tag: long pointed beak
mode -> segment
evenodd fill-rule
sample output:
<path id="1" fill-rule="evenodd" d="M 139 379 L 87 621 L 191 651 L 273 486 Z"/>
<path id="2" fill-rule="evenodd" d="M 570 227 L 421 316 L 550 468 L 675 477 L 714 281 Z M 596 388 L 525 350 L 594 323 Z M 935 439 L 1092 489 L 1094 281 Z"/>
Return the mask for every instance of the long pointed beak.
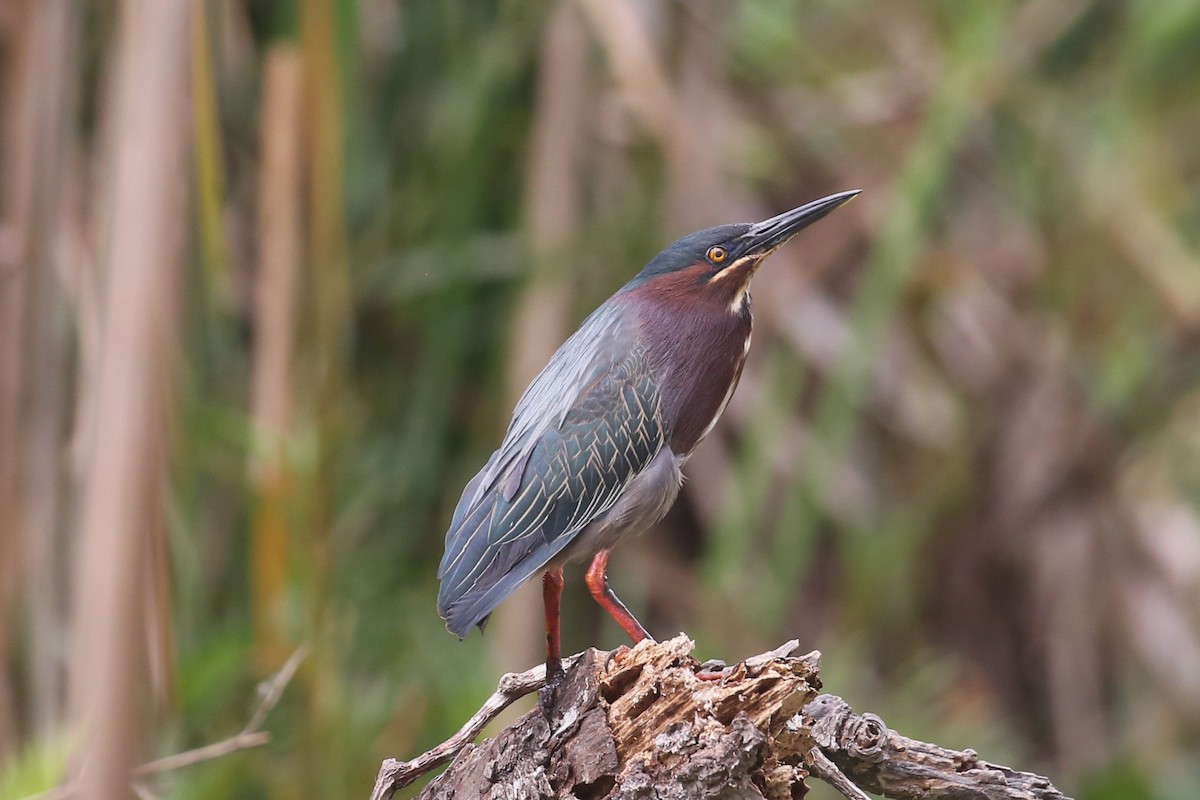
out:
<path id="1" fill-rule="evenodd" d="M 761 222 L 753 224 L 747 233 L 741 237 L 746 243 L 745 255 L 760 254 L 765 256 L 789 240 L 802 229 L 819 220 L 860 194 L 861 190 L 855 189 L 831 195 L 814 201 Z"/>

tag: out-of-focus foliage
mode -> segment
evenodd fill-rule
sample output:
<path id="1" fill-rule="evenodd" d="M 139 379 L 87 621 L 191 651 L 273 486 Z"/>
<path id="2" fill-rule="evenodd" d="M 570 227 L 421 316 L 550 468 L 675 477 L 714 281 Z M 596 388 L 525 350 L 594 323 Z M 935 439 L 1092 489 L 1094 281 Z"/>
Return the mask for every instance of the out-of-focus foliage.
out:
<path id="1" fill-rule="evenodd" d="M 830 192 L 859 186 L 864 195 L 775 255 L 755 281 L 755 348 L 727 416 L 693 458 L 680 504 L 660 527 L 613 556 L 613 583 L 654 633 L 690 632 L 704 657 L 740 658 L 793 637 L 822 650 L 825 687 L 909 734 L 1045 773 L 1086 799 L 1200 796 L 1200 137 L 1200 1 L 893 2 L 882 0 L 498 0 L 466 3 L 383 0 L 231 0 L 194 6 L 190 54 L 191 190 L 171 398 L 168 490 L 162 500 L 169 611 L 154 622 L 155 709 L 147 756 L 198 746 L 240 730 L 254 704 L 254 687 L 303 642 L 314 654 L 270 719 L 271 745 L 165 775 L 152 785 L 161 797 L 365 797 L 381 757 L 414 755 L 443 739 L 476 709 L 501 672 L 539 660 L 537 598 L 514 597 L 484 635 L 456 642 L 433 608 L 442 537 L 459 490 L 499 440 L 517 392 L 578 321 L 675 236 L 714 223 L 761 218 Z M 76 414 L 96 360 L 90 293 L 99 282 L 110 130 L 101 111 L 119 40 L 108 1 L 69 5 L 59 86 L 66 87 L 53 224 L 71 234 L 34 267 L 51 275 L 51 290 L 29 294 L 26 319 L 55 318 L 56 359 L 30 358 L 14 380 L 33 398 L 38 370 L 58 370 L 57 405 L 23 402 L 16 430 L 50 430 L 50 493 L 29 473 L 27 495 L 56 505 L 55 557 L 32 558 L 34 530 L 14 521 L 1 558 L 23 552 L 26 566 L 1 583 L 0 787 L 28 780 L 30 755 L 63 740 L 73 542 L 84 418 Z M 566 648 L 622 643 L 575 581 L 568 583 Z M 29 0 L 0 16 L 7 75 L 43 5 Z M 3 114 L 18 120 L 23 83 L 10 80 Z M 272 352 L 262 325 L 270 319 L 294 338 Z M 269 215 L 292 206 L 299 227 L 271 228 Z M 282 251 L 283 273 L 264 272 L 265 260 Z M 0 440 L 0 460 L 26 452 Z"/>
<path id="2" fill-rule="evenodd" d="M 11 754 L 6 758 L 4 771 L 0 775 L 0 798 L 22 798 L 51 790 L 62 782 L 66 773 L 70 747 L 66 736 L 33 738 L 24 744 L 24 749 Z"/>

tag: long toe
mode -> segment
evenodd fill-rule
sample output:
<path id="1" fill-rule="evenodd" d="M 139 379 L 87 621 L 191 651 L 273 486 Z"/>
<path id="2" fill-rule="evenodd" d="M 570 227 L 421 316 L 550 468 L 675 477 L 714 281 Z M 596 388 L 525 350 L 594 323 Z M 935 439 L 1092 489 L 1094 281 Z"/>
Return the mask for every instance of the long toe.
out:
<path id="1" fill-rule="evenodd" d="M 719 659 L 710 659 L 699 666 L 696 672 L 696 677 L 703 681 L 715 681 L 723 679 L 729 670 L 728 665 L 723 661 Z"/>
<path id="2" fill-rule="evenodd" d="M 604 669 L 605 672 L 609 671 L 613 665 L 620 665 L 622 661 L 630 651 L 629 647 L 625 645 L 621 645 L 609 652 L 605 660 Z"/>
<path id="3" fill-rule="evenodd" d="M 557 669 L 548 669 L 546 683 L 538 690 L 539 700 L 539 706 L 544 716 L 549 722 L 552 718 L 552 711 L 557 701 L 558 691 L 566 677 L 560 663 Z"/>
<path id="4" fill-rule="evenodd" d="M 548 683 L 538 691 L 539 701 L 539 707 L 545 719 L 550 723 L 553 718 L 553 710 L 556 703 L 559 684 L 552 684 Z"/>

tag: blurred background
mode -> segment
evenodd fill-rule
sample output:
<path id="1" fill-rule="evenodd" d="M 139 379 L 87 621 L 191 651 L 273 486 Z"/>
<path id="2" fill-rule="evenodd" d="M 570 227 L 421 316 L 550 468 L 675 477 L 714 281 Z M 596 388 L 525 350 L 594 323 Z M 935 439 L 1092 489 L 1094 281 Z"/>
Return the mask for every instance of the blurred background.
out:
<path id="1" fill-rule="evenodd" d="M 1046 774 L 1080 799 L 1200 797 L 1200 27 L 1196 0 L 1047 0 L 901 3 L 873 0 L 490 0 L 468 3 L 361 0 L 4 0 L 0 27 L 0 798 L 20 797 L 61 785 L 69 763 L 91 765 L 80 795 L 117 797 L 128 766 L 232 736 L 250 719 L 258 686 L 303 644 L 309 657 L 266 722 L 270 744 L 144 779 L 146 796 L 180 798 L 365 798 L 382 757 L 412 757 L 450 735 L 480 704 L 501 674 L 541 660 L 540 596 L 535 588 L 508 601 L 483 636 L 451 637 L 434 610 L 444 528 L 463 485 L 499 442 L 515 397 L 579 320 L 673 238 L 709 224 L 761 219 L 833 191 L 859 187 L 864 195 L 774 256 L 755 281 L 756 341 L 733 405 L 690 463 L 682 500 L 657 529 L 613 555 L 613 585 L 658 637 L 688 631 L 701 658 L 736 660 L 793 638 L 822 651 L 825 688 L 910 735 Z M 578 568 L 568 575 L 564 648 L 615 647 L 625 638 L 586 596 Z"/>

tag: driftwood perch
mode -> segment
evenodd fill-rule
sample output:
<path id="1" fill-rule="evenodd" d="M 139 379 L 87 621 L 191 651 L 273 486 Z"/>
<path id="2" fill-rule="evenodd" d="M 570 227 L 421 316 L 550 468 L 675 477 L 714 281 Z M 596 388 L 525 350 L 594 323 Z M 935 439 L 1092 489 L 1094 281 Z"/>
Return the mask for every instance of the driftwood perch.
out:
<path id="1" fill-rule="evenodd" d="M 874 715 L 857 715 L 838 696 L 819 695 L 818 653 L 796 656 L 797 642 L 717 671 L 692 659 L 693 642 L 683 636 L 661 643 L 643 642 L 618 660 L 591 649 L 571 660 L 566 679 L 554 697 L 549 720 L 536 708 L 495 737 L 476 746 L 471 743 L 485 725 L 514 700 L 544 686 L 544 667 L 503 677 L 499 689 L 454 738 L 410 762 L 384 761 L 371 800 L 385 800 L 420 776 L 453 758 L 452 765 L 421 792 L 418 798 L 455 798 L 615 800 L 704 798 L 785 800 L 804 796 L 809 775 L 828 782 L 850 799 L 865 800 L 864 789 L 894 798 L 945 798 L 949 800 L 1066 800 L 1045 778 L 980 761 L 973 751 L 953 751 L 899 736 Z"/>

